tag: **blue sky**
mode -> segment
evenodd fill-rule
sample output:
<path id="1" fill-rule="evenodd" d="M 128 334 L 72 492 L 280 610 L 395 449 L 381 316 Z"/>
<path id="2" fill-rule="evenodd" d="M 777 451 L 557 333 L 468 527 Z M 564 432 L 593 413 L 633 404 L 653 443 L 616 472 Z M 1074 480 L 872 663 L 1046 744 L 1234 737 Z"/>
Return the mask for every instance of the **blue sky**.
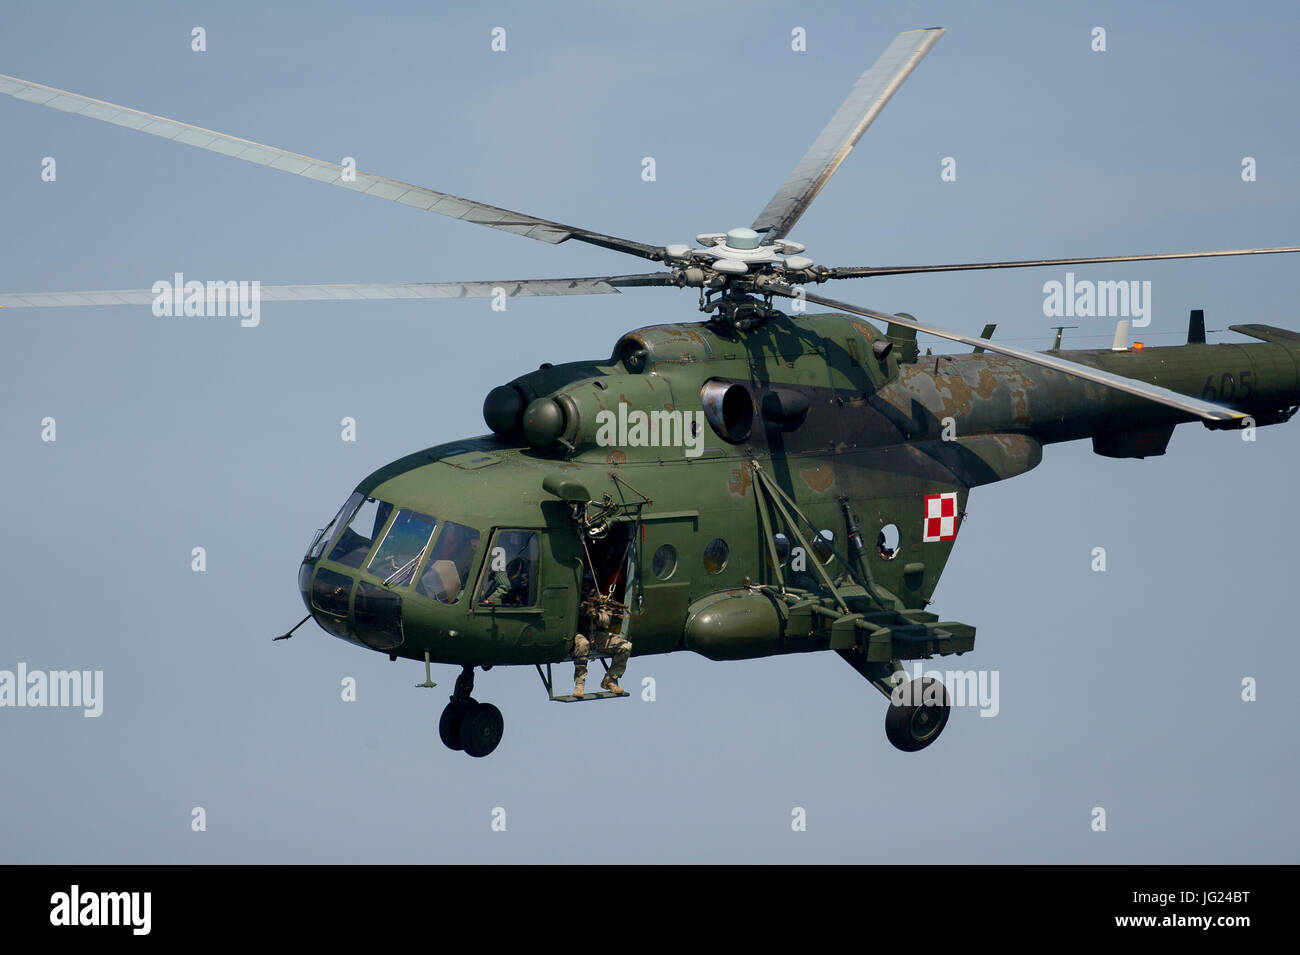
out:
<path id="1" fill-rule="evenodd" d="M 450 861 L 889 861 L 906 856 L 954 862 L 1297 862 L 1299 655 L 1294 630 L 1297 440 L 1290 427 L 1261 429 L 1257 443 L 1184 425 L 1164 458 L 1121 462 L 1095 456 L 1087 442 L 1052 447 L 1031 474 L 972 492 L 969 518 L 936 596 L 938 613 L 979 626 L 976 650 L 959 664 L 1000 672 L 1000 714 L 956 709 L 942 739 L 921 755 L 899 754 L 883 739 L 884 700 L 832 654 L 720 664 L 687 653 L 632 661 L 628 683 L 655 676 L 657 701 L 552 707 L 530 667 L 479 675 L 477 696 L 503 708 L 507 734 L 493 757 L 471 761 L 440 746 L 435 725 L 455 670 L 440 667 L 437 691 L 415 690 L 423 668 L 357 649 L 308 625 L 289 643 L 269 642 L 302 615 L 295 579 L 300 554 L 362 476 L 409 451 L 480 432 L 482 395 L 540 362 L 603 357 L 628 328 L 697 318 L 692 293 L 635 289 L 623 295 L 513 301 L 499 314 L 484 301 L 264 305 L 261 326 L 154 318 L 147 308 L 4 310 L 0 364 L 4 613 L 0 667 L 103 669 L 104 711 L 0 709 L 0 860 L 17 862 Z M 806 3 L 428 4 L 5 4 L 0 71 L 181 120 L 482 201 L 659 245 L 751 222 L 866 67 L 903 28 L 949 28 L 791 235 L 826 265 L 919 263 L 1296 244 L 1300 219 L 1298 12 L 1293 4 L 810 4 Z M 617 274 L 641 265 L 602 248 L 530 242 L 7 98 L 0 102 L 0 291 L 143 288 L 173 273 L 287 283 L 460 280 Z M 1297 327 L 1291 258 L 1078 267 L 1079 277 L 1152 281 L 1152 344 L 1178 343 L 1194 306 L 1217 331 L 1242 321 Z M 876 279 L 839 285 L 836 297 L 970 333 L 998 321 L 998 337 L 1046 347 L 1051 335 L 1041 304 L 1052 270 Z M 1097 318 L 1066 337 L 1082 347 L 1108 343 L 1114 326 Z M 341 417 L 358 421 L 358 441 L 339 441 Z M 190 572 L 192 547 L 207 548 L 207 572 Z M 1242 678 L 1258 680 L 1258 701 L 1240 701 Z M 40 441 L 43 417 L 57 418 L 57 442 Z M 207 52 L 190 51 L 192 27 L 207 30 Z M 192 807 L 207 810 L 207 832 L 190 831 Z M 1089 570 L 1095 546 L 1107 548 L 1108 571 Z M 1240 181 L 1244 156 L 1257 159 L 1258 181 Z M 939 181 L 945 156 L 957 159 L 957 182 Z M 495 26 L 507 29 L 506 53 L 489 50 Z M 791 831 L 792 808 L 807 809 L 807 832 Z M 44 156 L 58 160 L 56 182 L 39 178 Z M 1107 29 L 1107 52 L 1089 49 L 1095 26 Z M 807 30 L 807 52 L 790 50 L 792 28 Z M 493 808 L 507 809 L 507 831 L 490 830 Z M 1089 827 L 1096 806 L 1107 809 L 1107 832 Z M 656 181 L 641 180 L 643 157 L 656 158 Z M 339 699 L 347 677 L 357 680 L 357 702 Z"/>

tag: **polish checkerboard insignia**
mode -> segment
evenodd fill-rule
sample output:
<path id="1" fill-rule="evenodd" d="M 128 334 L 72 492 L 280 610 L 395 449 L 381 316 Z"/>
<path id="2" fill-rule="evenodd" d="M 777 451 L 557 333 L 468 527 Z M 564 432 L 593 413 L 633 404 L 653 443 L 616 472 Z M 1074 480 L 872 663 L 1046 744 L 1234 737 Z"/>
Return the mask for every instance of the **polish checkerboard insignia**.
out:
<path id="1" fill-rule="evenodd" d="M 957 528 L 957 492 L 925 495 L 925 514 L 923 536 L 923 542 L 934 542 L 955 540 Z"/>

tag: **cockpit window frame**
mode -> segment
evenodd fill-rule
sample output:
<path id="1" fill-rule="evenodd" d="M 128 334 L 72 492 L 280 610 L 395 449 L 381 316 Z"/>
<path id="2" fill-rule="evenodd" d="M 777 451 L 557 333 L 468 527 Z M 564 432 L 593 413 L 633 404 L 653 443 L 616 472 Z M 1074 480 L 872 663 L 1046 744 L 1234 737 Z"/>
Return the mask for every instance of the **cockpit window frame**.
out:
<path id="1" fill-rule="evenodd" d="M 505 611 L 509 612 L 528 611 L 539 611 L 541 607 L 542 579 L 542 547 L 547 527 L 522 527 L 515 525 L 492 526 L 487 534 L 488 544 L 484 549 L 474 581 L 472 607 L 475 612 Z M 500 603 L 486 604 L 483 600 L 489 580 L 492 552 L 500 536 L 505 533 L 526 534 L 534 537 L 533 577 L 532 581 L 533 599 L 530 603 L 517 605 Z"/>
<path id="2" fill-rule="evenodd" d="M 319 530 L 307 552 L 306 560 L 318 560 L 328 553 L 338 535 L 347 527 L 366 498 L 360 491 L 353 491 L 348 497 L 330 522 Z"/>
<path id="3" fill-rule="evenodd" d="M 353 572 L 363 573 L 377 545 L 386 535 L 390 525 L 399 510 L 398 505 L 366 493 L 362 501 L 349 517 L 346 523 L 341 526 L 326 554 L 325 559 L 350 568 Z M 350 553 L 337 557 L 333 555 L 339 542 L 365 506 L 372 501 L 377 505 L 376 516 L 382 515 L 383 519 L 371 532 L 367 547 L 361 554 L 359 563 L 354 564 L 345 559 Z"/>
<path id="4" fill-rule="evenodd" d="M 439 523 L 425 550 L 412 581 L 411 592 L 414 596 L 448 607 L 460 605 L 463 595 L 474 590 L 470 583 L 478 580 L 474 569 L 481 563 L 483 550 L 481 546 L 486 535 L 482 528 L 453 519 L 444 517 L 439 519 Z M 423 588 L 425 574 L 436 555 L 443 537 L 452 526 L 472 531 L 477 535 L 474 544 L 474 551 L 463 579 L 459 581 L 459 589 L 454 599 L 447 601 L 429 592 Z"/>
<path id="5" fill-rule="evenodd" d="M 376 537 L 361 569 L 364 573 L 381 580 L 386 588 L 412 588 L 417 580 L 416 570 L 421 568 L 427 555 L 432 552 L 432 547 L 444 522 L 435 516 L 411 507 L 393 505 L 393 511 L 380 534 Z M 371 567 L 382 551 L 402 515 L 412 515 L 429 523 L 430 529 L 422 547 L 413 558 L 391 575 L 385 576 Z M 395 581 L 399 574 L 405 576 L 405 581 L 400 583 Z"/>

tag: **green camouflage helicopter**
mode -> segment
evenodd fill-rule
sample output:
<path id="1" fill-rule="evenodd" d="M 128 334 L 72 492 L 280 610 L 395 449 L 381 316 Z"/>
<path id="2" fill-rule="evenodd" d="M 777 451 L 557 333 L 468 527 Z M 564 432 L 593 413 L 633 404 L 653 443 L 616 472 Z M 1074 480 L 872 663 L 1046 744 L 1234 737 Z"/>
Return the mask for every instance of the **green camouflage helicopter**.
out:
<path id="1" fill-rule="evenodd" d="M 1286 422 L 1300 406 L 1300 334 L 1264 325 L 1232 326 L 1263 343 L 1206 345 L 1203 316 L 1193 311 L 1186 346 L 1150 348 L 1129 342 L 1123 321 L 1111 348 L 1063 351 L 1036 352 L 954 332 L 813 294 L 806 289 L 830 280 L 899 274 L 1292 252 L 1298 247 L 901 267 L 823 267 L 786 236 L 880 110 L 944 32 L 938 28 L 901 33 L 865 74 L 751 227 L 697 236 L 697 245 L 652 246 L 478 203 L 2 75 L 1 93 L 552 244 L 574 239 L 664 264 L 659 271 L 632 275 L 494 282 L 263 287 L 262 301 L 601 294 L 647 285 L 697 289 L 704 322 L 652 326 L 623 335 L 607 359 L 543 366 L 490 390 L 482 409 L 491 434 L 423 450 L 384 466 L 363 480 L 307 550 L 297 578 L 309 615 L 327 632 L 366 648 L 426 663 L 452 664 L 462 668 L 439 725 L 444 744 L 480 758 L 496 749 L 504 727 L 498 708 L 473 700 L 474 671 L 504 665 L 535 665 L 552 701 L 610 699 L 612 692 L 557 696 L 551 667 L 572 657 L 583 595 L 602 601 L 638 656 L 689 650 L 720 661 L 832 649 L 888 697 L 886 737 L 903 751 L 919 751 L 940 736 L 950 705 L 940 682 L 904 680 L 901 661 L 970 651 L 976 630 L 926 611 L 960 528 L 970 489 L 1034 469 L 1048 443 L 1090 438 L 1100 455 L 1139 458 L 1163 453 L 1176 424 L 1199 420 L 1216 430 Z M 158 303 L 155 290 L 0 295 L 0 307 Z M 973 346 L 967 355 L 920 355 L 917 332 Z M 185 292 L 211 304 L 227 293 L 210 285 Z M 777 297 L 795 302 L 790 315 L 772 306 Z M 805 315 L 809 301 L 835 311 Z"/>

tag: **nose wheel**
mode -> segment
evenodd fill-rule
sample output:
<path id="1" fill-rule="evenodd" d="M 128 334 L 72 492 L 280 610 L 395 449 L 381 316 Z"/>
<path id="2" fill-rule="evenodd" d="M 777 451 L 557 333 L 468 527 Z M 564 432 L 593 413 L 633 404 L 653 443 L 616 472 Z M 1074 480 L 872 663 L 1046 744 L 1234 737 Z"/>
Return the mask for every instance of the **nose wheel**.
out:
<path id="1" fill-rule="evenodd" d="M 488 755 L 496 749 L 503 735 L 504 721 L 500 709 L 489 703 L 480 703 L 472 698 L 473 684 L 473 667 L 465 667 L 457 679 L 454 692 L 442 713 L 439 723 L 439 734 L 443 744 L 452 750 L 463 751 L 472 757 L 480 758 Z"/>

